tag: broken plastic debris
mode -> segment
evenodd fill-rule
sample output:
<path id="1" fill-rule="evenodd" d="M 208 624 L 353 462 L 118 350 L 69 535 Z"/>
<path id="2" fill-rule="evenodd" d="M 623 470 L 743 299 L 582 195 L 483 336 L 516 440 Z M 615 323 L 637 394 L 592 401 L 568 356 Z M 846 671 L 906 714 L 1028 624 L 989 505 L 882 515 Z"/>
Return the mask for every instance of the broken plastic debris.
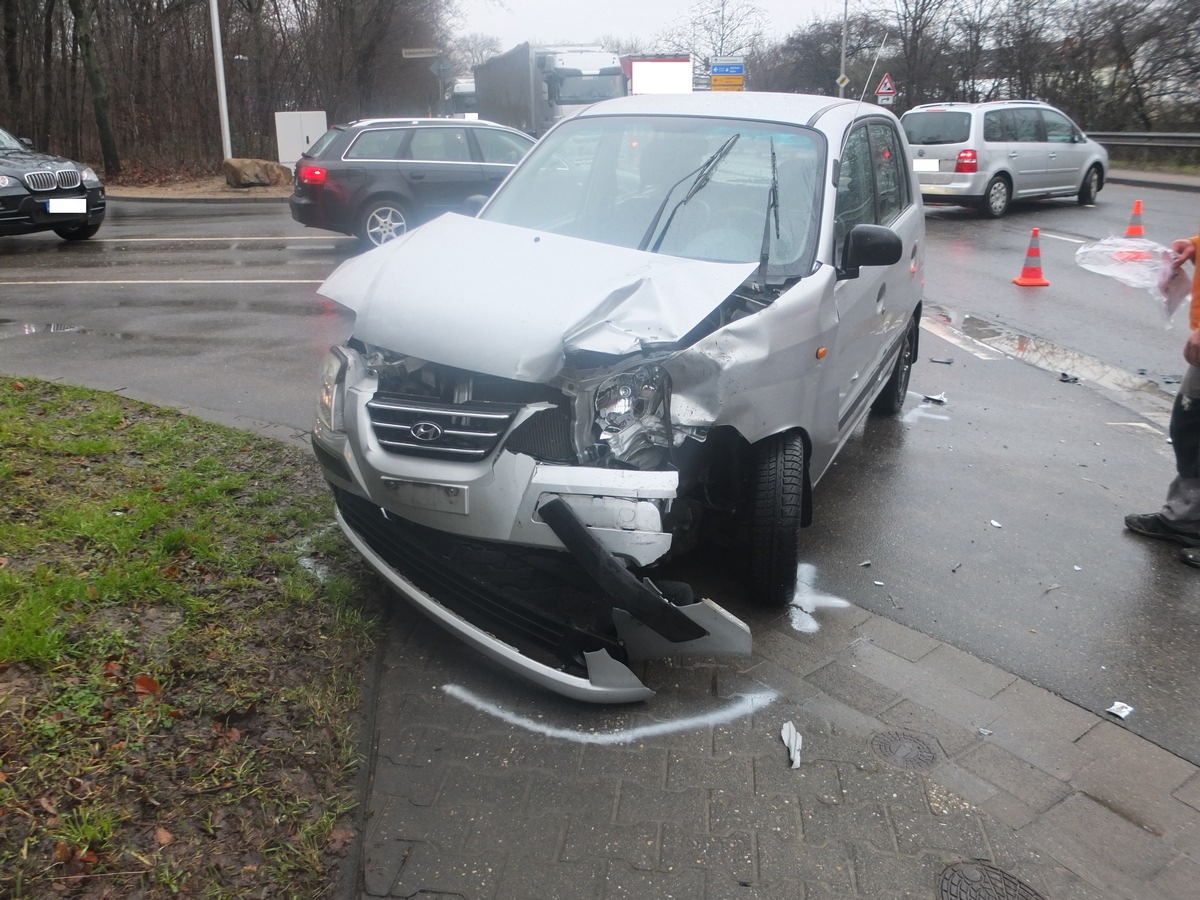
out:
<path id="1" fill-rule="evenodd" d="M 781 737 L 787 748 L 792 762 L 791 768 L 795 769 L 800 767 L 802 762 L 802 747 L 803 739 L 791 721 L 784 723 L 781 732 Z"/>
<path id="2" fill-rule="evenodd" d="M 1062 382 L 1069 383 L 1079 383 L 1079 377 L 1065 372 L 1061 372 L 1059 380 Z"/>
<path id="3" fill-rule="evenodd" d="M 929 361 L 933 363 L 946 364 L 948 365 L 953 363 L 953 358 L 939 358 L 931 357 Z"/>
<path id="4" fill-rule="evenodd" d="M 1073 567 L 1075 571 L 1082 571 L 1082 567 L 1077 565 L 1074 565 Z"/>
<path id="5" fill-rule="evenodd" d="M 861 567 L 871 567 L 871 560 L 865 560 L 857 564 Z"/>
<path id="6" fill-rule="evenodd" d="M 944 391 L 938 395 L 934 396 L 930 395 L 924 395 L 923 399 L 926 401 L 939 404 L 945 404 L 947 401 Z"/>
<path id="7" fill-rule="evenodd" d="M 877 586 L 884 586 L 884 582 L 877 580 L 873 583 Z"/>
<path id="8" fill-rule="evenodd" d="M 979 734 L 986 736 L 991 736 L 993 733 L 993 731 L 989 729 L 980 727 L 978 730 Z"/>
<path id="9" fill-rule="evenodd" d="M 1001 523 L 1000 523 L 994 519 L 990 521 L 990 523 L 993 527 L 1000 528 L 1002 527 Z"/>
<path id="10" fill-rule="evenodd" d="M 1135 710 L 1132 706 L 1116 700 L 1106 711 L 1122 719 L 1126 718 Z"/>

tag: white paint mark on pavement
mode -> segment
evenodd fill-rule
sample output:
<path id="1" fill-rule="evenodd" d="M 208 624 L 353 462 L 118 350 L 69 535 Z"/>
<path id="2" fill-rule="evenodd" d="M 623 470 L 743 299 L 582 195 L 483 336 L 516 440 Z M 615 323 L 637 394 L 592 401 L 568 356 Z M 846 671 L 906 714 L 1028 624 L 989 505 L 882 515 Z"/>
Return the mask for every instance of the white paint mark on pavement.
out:
<path id="1" fill-rule="evenodd" d="M 582 744 L 601 745 L 617 745 L 692 729 L 723 724 L 751 714 L 773 702 L 778 695 L 771 690 L 737 695 L 734 701 L 726 706 L 711 712 L 653 724 L 609 732 L 586 732 L 550 725 L 510 711 L 493 702 L 479 696 L 461 685 L 447 684 L 442 687 L 445 693 L 478 710 L 510 724 L 544 736 Z"/>
<path id="2" fill-rule="evenodd" d="M 849 608 L 852 604 L 847 600 L 820 592 L 814 586 L 816 575 L 815 565 L 805 563 L 798 565 L 796 591 L 790 607 L 791 623 L 794 629 L 803 633 L 814 633 L 820 630 L 820 624 L 812 614 L 818 609 L 833 608 Z"/>

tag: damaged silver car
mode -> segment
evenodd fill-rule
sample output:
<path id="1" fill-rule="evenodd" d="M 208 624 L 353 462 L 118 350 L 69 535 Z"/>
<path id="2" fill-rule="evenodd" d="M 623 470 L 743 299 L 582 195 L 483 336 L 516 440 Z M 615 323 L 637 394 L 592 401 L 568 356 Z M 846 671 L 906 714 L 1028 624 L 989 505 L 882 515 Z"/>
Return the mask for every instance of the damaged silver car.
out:
<path id="1" fill-rule="evenodd" d="M 595 105 L 548 132 L 474 218 L 448 214 L 340 266 L 319 291 L 357 314 L 352 336 L 325 359 L 313 449 L 336 498 L 338 522 L 371 566 L 411 602 L 498 662 L 561 694 L 597 703 L 639 700 L 652 695 L 628 664 L 670 654 L 748 654 L 751 636 L 744 623 L 682 584 L 654 579 L 654 567 L 713 539 L 732 546 L 746 563 L 748 592 L 759 603 L 782 607 L 794 596 L 803 528 L 812 522 L 813 488 L 868 412 L 899 413 L 917 350 L 924 263 L 924 221 L 905 138 L 894 116 L 879 107 L 824 97 L 749 93 L 627 97 Z"/>

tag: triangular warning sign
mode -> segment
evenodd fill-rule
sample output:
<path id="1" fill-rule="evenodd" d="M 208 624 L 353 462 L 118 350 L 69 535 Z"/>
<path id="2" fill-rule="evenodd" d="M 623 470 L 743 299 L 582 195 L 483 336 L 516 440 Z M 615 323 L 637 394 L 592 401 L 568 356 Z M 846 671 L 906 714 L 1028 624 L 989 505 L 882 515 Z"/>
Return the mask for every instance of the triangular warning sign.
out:
<path id="1" fill-rule="evenodd" d="M 894 95 L 897 93 L 895 85 L 889 73 L 885 73 L 882 78 L 875 92 L 876 95 Z"/>

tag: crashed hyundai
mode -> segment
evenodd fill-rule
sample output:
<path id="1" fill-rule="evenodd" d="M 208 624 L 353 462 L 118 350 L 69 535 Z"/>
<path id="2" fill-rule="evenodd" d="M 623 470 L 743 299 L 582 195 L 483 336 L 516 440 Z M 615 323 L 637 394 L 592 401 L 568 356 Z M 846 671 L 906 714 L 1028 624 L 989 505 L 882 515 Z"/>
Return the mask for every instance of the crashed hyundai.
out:
<path id="1" fill-rule="evenodd" d="M 339 266 L 319 291 L 356 314 L 352 336 L 325 359 L 313 449 L 336 498 L 338 522 L 365 560 L 411 602 L 497 662 L 560 694 L 592 702 L 625 702 L 653 695 L 629 664 L 669 654 L 748 654 L 751 636 L 745 624 L 683 584 L 655 579 L 655 568 L 711 539 L 735 547 L 747 566 L 747 593 L 758 603 L 782 607 L 794 597 L 803 528 L 813 521 L 813 490 L 846 440 L 870 412 L 899 413 L 918 344 L 924 261 L 924 220 L 907 145 L 894 115 L 876 106 L 831 98 L 757 93 L 625 97 L 595 105 L 552 129 L 475 216 L 446 215 Z"/>

